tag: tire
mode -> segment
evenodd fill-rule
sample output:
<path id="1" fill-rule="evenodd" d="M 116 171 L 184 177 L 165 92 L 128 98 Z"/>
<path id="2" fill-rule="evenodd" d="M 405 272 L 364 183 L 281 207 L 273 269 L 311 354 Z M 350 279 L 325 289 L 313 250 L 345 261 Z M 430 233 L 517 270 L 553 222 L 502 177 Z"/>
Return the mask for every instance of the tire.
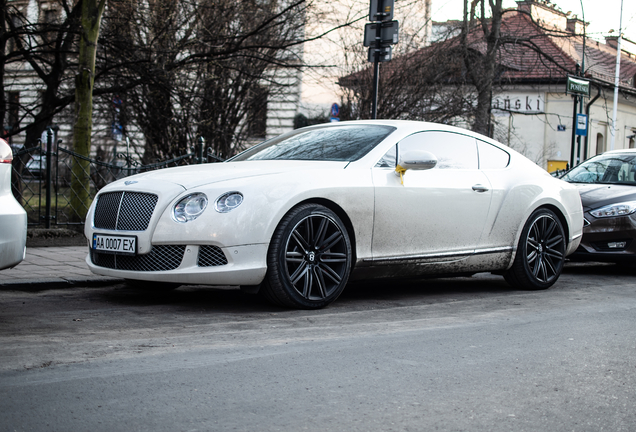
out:
<path id="1" fill-rule="evenodd" d="M 542 208 L 537 210 L 530 216 L 522 231 L 513 265 L 504 275 L 507 282 L 514 287 L 529 290 L 540 290 L 549 288 L 556 282 L 562 271 L 565 259 L 566 241 L 565 231 L 560 220 L 553 211 Z"/>
<path id="2" fill-rule="evenodd" d="M 305 204 L 292 209 L 280 222 L 273 235 L 268 252 L 267 261 L 268 269 L 266 277 L 259 293 L 272 303 L 286 307 L 304 309 L 316 309 L 325 307 L 338 298 L 348 281 L 352 264 L 352 249 L 350 239 L 346 228 L 338 216 L 328 208 L 317 204 Z"/>

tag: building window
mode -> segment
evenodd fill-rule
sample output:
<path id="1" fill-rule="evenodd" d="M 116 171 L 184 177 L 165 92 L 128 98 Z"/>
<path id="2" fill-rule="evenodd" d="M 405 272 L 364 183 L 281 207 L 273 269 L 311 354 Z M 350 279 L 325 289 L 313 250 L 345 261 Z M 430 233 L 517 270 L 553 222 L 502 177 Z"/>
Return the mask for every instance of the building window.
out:
<path id="1" fill-rule="evenodd" d="M 3 125 L 5 129 L 9 130 L 15 130 L 19 129 L 20 125 L 20 118 L 19 114 L 20 102 L 20 92 L 6 92 L 6 98 L 7 106 L 6 111 L 8 115 L 7 120 Z"/>
<path id="2" fill-rule="evenodd" d="M 44 19 L 44 23 L 48 24 L 52 24 L 57 22 L 59 15 L 58 11 L 54 9 L 48 9 L 50 10 L 45 10 L 43 14 L 42 14 Z"/>
<path id="3" fill-rule="evenodd" d="M 605 152 L 605 145 L 604 138 L 603 134 L 599 133 L 597 133 L 596 142 L 596 154 L 600 154 L 604 152 Z"/>
<path id="4" fill-rule="evenodd" d="M 632 130 L 631 135 L 628 136 L 629 148 L 631 149 L 636 148 L 636 130 Z"/>
<path id="5" fill-rule="evenodd" d="M 18 50 L 18 45 L 16 41 L 16 36 L 15 34 L 7 40 L 7 47 L 8 53 L 12 53 Z M 22 21 L 17 16 L 13 16 L 12 20 L 13 22 L 13 26 L 18 29 L 23 25 Z M 9 32 L 10 36 L 12 32 Z"/>
<path id="6" fill-rule="evenodd" d="M 248 110 L 249 114 L 248 119 L 248 132 L 250 137 L 264 138 L 266 136 L 267 122 L 267 106 L 268 92 L 266 88 L 259 86 L 252 90 L 248 102 Z"/>

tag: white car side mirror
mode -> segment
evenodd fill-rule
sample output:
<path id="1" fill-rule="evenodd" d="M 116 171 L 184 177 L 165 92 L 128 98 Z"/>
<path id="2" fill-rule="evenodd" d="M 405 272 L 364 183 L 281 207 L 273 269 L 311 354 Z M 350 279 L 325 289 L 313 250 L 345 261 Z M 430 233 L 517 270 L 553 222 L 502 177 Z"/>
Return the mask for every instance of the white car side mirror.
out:
<path id="1" fill-rule="evenodd" d="M 398 166 L 404 171 L 411 169 L 416 170 L 426 170 L 434 168 L 437 164 L 438 160 L 432 153 L 426 151 L 416 150 L 408 150 L 404 152 L 400 152 L 398 160 Z"/>

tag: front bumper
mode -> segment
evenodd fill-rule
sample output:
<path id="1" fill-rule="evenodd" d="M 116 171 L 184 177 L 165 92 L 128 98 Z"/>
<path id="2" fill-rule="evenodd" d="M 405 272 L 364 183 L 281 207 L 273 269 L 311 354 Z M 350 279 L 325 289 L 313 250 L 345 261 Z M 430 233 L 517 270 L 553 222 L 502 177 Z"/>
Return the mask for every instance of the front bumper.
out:
<path id="1" fill-rule="evenodd" d="M 631 215 L 616 217 L 604 218 L 595 218 L 586 211 L 582 239 L 579 247 L 569 258 L 575 261 L 588 261 L 611 262 L 628 261 L 636 259 L 636 215 Z"/>
<path id="2" fill-rule="evenodd" d="M 268 244 L 254 244 L 224 248 L 220 248 L 227 260 L 227 264 L 210 265 L 202 266 L 200 256 L 203 245 L 173 245 L 178 254 L 182 254 L 180 262 L 176 262 L 172 269 L 166 270 L 153 271 L 151 266 L 140 265 L 136 270 L 125 270 L 112 267 L 110 258 L 101 262 L 101 264 L 107 261 L 109 267 L 95 264 L 100 262 L 91 250 L 86 258 L 86 262 L 90 270 L 96 274 L 127 279 L 175 283 L 182 284 L 197 284 L 223 286 L 233 285 L 256 285 L 262 282 L 267 271 L 266 260 Z M 152 245 L 154 249 L 171 245 Z M 122 255 L 114 255 L 115 260 Z M 125 259 L 130 260 L 130 256 L 124 256 Z M 143 256 L 137 254 L 137 258 Z"/>

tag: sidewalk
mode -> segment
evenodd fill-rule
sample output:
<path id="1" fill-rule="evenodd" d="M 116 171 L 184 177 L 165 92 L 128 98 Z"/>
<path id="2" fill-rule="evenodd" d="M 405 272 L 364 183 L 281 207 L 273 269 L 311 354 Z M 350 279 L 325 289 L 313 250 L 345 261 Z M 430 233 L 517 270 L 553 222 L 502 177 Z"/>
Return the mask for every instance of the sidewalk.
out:
<path id="1" fill-rule="evenodd" d="M 26 258 L 14 268 L 0 271 L 0 290 L 23 289 L 44 289 L 69 287 L 79 285 L 103 285 L 119 283 L 122 279 L 96 275 L 90 272 L 85 262 L 88 251 L 87 246 L 54 246 L 50 247 L 27 247 Z"/>

